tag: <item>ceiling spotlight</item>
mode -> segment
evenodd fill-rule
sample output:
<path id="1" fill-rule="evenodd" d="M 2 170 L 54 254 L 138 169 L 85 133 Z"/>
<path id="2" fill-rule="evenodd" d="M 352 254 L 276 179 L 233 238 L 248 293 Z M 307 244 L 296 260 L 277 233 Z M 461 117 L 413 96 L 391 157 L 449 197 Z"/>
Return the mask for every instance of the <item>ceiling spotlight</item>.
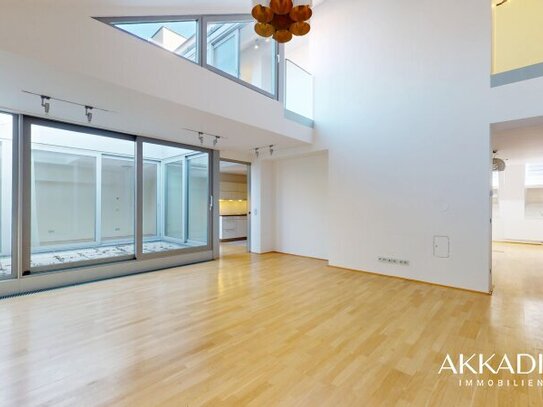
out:
<path id="1" fill-rule="evenodd" d="M 255 39 L 254 49 L 257 50 L 259 49 L 259 40 L 257 39 Z"/>
<path id="2" fill-rule="evenodd" d="M 213 145 L 214 147 L 217 146 L 218 142 L 219 142 L 220 138 L 219 136 L 215 136 L 214 140 L 213 141 Z"/>
<path id="3" fill-rule="evenodd" d="M 200 142 L 200 143 L 203 147 L 204 141 L 204 134 L 202 132 L 198 132 L 198 138 Z"/>
<path id="4" fill-rule="evenodd" d="M 44 109 L 45 114 L 49 114 L 50 108 L 50 100 L 51 98 L 47 96 L 43 96 L 42 94 L 41 99 L 41 105 Z"/>
<path id="5" fill-rule="evenodd" d="M 270 156 L 273 156 L 274 152 L 274 145 L 270 145 L 269 148 Z"/>
<path id="6" fill-rule="evenodd" d="M 93 114 L 93 107 L 91 106 L 85 106 L 85 115 L 87 118 L 88 123 L 90 123 L 92 122 Z"/>
<path id="7" fill-rule="evenodd" d="M 258 160 L 260 154 L 259 149 L 260 148 L 255 148 L 255 155 Z"/>

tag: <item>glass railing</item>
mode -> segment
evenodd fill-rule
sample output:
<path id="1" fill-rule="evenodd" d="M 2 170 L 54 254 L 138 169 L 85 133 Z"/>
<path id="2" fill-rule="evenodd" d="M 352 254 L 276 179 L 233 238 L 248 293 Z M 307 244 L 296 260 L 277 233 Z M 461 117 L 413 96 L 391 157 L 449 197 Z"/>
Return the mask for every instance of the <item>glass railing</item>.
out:
<path id="1" fill-rule="evenodd" d="M 314 95 L 313 76 L 308 72 L 287 58 L 285 61 L 285 109 L 291 112 L 310 120 L 314 120 L 314 114 L 313 101 Z"/>

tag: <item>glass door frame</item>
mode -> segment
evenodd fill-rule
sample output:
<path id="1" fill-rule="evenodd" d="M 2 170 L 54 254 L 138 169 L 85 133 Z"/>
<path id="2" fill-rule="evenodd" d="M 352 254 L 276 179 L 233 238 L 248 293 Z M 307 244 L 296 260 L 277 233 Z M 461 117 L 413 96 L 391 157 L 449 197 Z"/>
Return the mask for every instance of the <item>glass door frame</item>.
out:
<path id="1" fill-rule="evenodd" d="M 214 200 L 213 187 L 213 150 L 205 148 L 173 142 L 145 137 L 137 137 L 136 145 L 137 199 L 136 211 L 137 215 L 136 228 L 137 232 L 136 247 L 136 259 L 151 259 L 213 250 L 213 204 Z M 189 150 L 195 152 L 184 156 L 184 160 L 183 177 L 185 182 L 184 189 L 188 187 L 186 183 L 187 179 L 187 158 L 193 155 L 208 154 L 208 182 L 207 241 L 206 245 L 192 247 L 188 247 L 166 251 L 147 253 L 143 253 L 143 240 L 139 238 L 142 232 L 141 228 L 143 224 L 143 162 L 145 161 L 143 155 L 143 143 L 152 144 Z M 166 160 L 158 165 L 160 176 L 159 184 L 157 188 L 162 207 L 161 212 L 164 212 L 166 202 L 165 201 L 164 191 L 160 191 L 165 182 L 165 164 L 169 161 L 179 161 L 179 157 L 174 160 Z M 183 206 L 184 232 L 186 238 L 187 236 L 188 219 L 187 206 L 188 194 L 185 193 L 183 199 Z M 160 223 L 157 229 L 165 236 L 165 216 L 159 214 Z M 172 240 L 177 239 L 168 238 Z"/>

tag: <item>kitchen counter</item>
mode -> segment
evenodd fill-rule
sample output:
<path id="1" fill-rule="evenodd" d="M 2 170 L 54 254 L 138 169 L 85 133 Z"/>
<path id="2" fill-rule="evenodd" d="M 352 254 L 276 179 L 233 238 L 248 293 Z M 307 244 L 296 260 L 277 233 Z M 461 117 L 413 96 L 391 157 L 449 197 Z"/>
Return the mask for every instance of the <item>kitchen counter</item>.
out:
<path id="1" fill-rule="evenodd" d="M 249 220 L 246 214 L 242 215 L 226 215 L 220 216 L 220 223 L 219 236 L 221 241 L 228 240 L 237 240 L 246 239 L 247 237 Z"/>

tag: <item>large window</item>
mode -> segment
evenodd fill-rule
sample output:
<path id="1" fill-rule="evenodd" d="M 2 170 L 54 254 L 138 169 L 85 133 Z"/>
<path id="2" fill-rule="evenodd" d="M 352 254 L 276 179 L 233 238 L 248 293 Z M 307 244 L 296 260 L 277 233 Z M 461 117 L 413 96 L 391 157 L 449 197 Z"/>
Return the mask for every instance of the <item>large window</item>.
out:
<path id="1" fill-rule="evenodd" d="M 538 163 L 536 164 L 526 164 L 525 181 L 525 217 L 535 219 L 543 219 L 543 164 Z"/>
<path id="2" fill-rule="evenodd" d="M 143 146 L 143 158 L 145 163 L 143 173 L 143 227 L 144 231 L 143 252 L 149 253 L 173 251 L 197 247 L 207 246 L 209 241 L 208 237 L 210 184 L 209 179 L 209 154 L 164 144 L 145 142 Z"/>
<path id="3" fill-rule="evenodd" d="M 496 171 L 492 171 L 492 214 L 495 218 L 499 217 L 499 181 L 500 175 L 499 177 L 500 172 Z"/>
<path id="4" fill-rule="evenodd" d="M 185 58 L 193 62 L 198 63 L 199 59 L 197 43 L 198 39 L 198 20 L 172 20 L 174 21 L 165 20 L 155 21 L 152 19 L 147 21 L 127 21 L 111 22 L 114 26 L 153 44 L 161 47 L 175 54 Z"/>
<path id="5" fill-rule="evenodd" d="M 0 279 L 8 278 L 12 276 L 12 171 L 13 173 L 12 162 L 13 128 L 14 124 L 12 115 L 0 113 Z"/>
<path id="6" fill-rule="evenodd" d="M 31 247 L 30 268 L 35 270 L 47 268 L 119 258 L 134 257 L 134 241 L 135 163 L 135 141 L 100 136 L 79 131 L 65 130 L 61 128 L 31 124 L 31 152 L 30 219 Z"/>
<path id="7" fill-rule="evenodd" d="M 259 37 L 254 31 L 254 22 L 247 20 L 239 21 L 208 21 L 206 28 L 206 40 L 207 46 L 206 61 L 207 65 L 238 79 L 271 95 L 276 95 L 276 65 L 276 42 Z"/>
<path id="8" fill-rule="evenodd" d="M 278 98 L 278 71 L 280 47 L 272 39 L 259 37 L 254 30 L 254 21 L 250 15 L 210 16 L 194 17 L 183 16 L 173 17 L 169 16 L 159 17 L 123 17 L 97 18 L 101 21 L 150 43 L 191 61 L 276 99 Z"/>

